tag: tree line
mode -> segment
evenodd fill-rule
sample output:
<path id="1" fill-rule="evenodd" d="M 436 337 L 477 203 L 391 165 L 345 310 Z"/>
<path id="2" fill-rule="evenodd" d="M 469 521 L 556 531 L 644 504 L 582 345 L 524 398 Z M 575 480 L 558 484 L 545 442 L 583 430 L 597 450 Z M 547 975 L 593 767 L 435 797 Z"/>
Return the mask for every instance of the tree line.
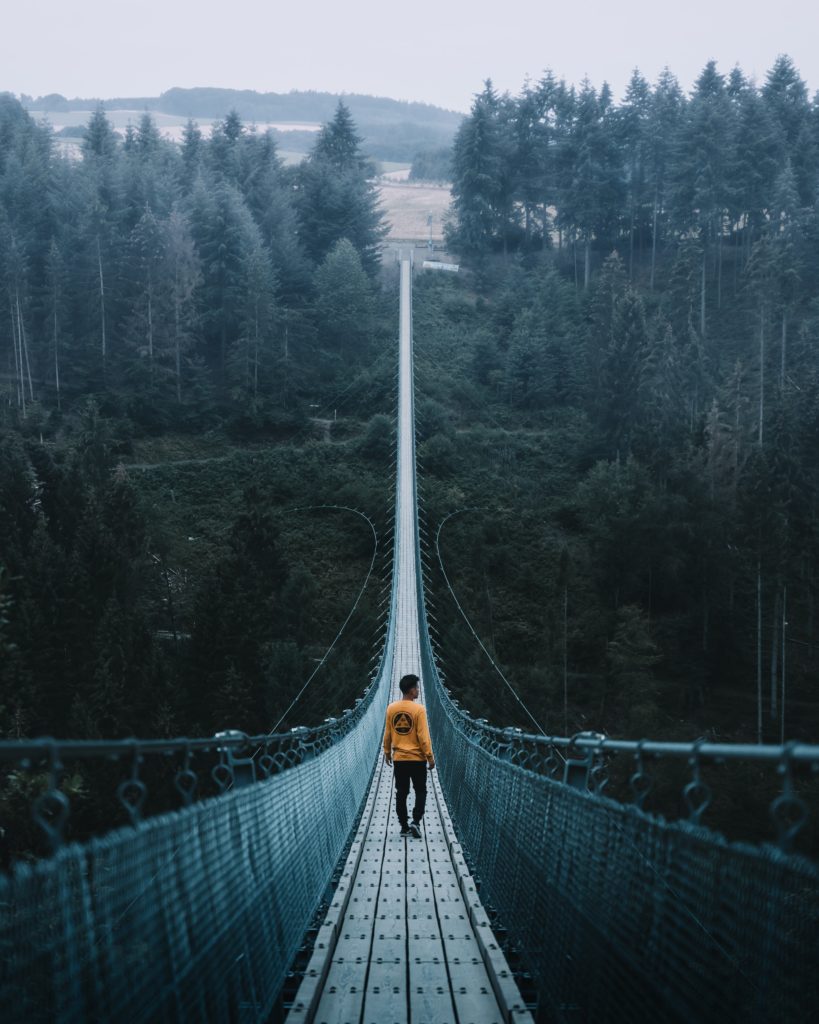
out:
<path id="1" fill-rule="evenodd" d="M 249 130 L 234 111 L 216 125 L 208 139 L 192 120 L 179 147 L 163 139 L 147 112 L 120 140 L 100 107 L 85 128 L 80 161 L 58 156 L 49 127 L 35 123 L 15 99 L 0 96 L 0 263 L 5 311 L 0 328 L 0 381 L 6 418 L 46 415 L 89 393 L 145 429 L 192 426 L 234 412 L 268 427 L 287 418 L 298 404 L 300 381 L 320 365 L 324 377 L 364 357 L 374 337 L 375 275 L 384 228 L 355 125 L 343 103 L 321 131 L 308 158 L 297 169 L 284 168 L 271 135 Z M 337 312 L 352 302 L 357 328 L 340 341 Z"/>
<path id="2" fill-rule="evenodd" d="M 759 88 L 735 68 L 726 78 L 709 62 L 688 97 L 667 70 L 653 88 L 635 71 L 623 103 L 615 104 L 608 88 L 570 87 L 549 74 L 516 97 L 499 96 L 488 82 L 458 133 L 453 152 L 453 215 L 448 242 L 474 269 L 477 309 L 448 300 L 454 319 L 445 336 L 457 338 L 468 323 L 474 337 L 463 369 L 484 397 L 481 409 L 465 389 L 463 399 L 479 422 L 547 430 L 565 441 L 540 483 L 518 483 L 515 499 L 546 510 L 554 558 L 543 568 L 550 583 L 546 632 L 524 643 L 506 639 L 506 657 L 530 665 L 548 635 L 547 676 L 556 684 L 568 648 L 570 670 L 600 672 L 605 694 L 583 721 L 627 730 L 663 727 L 654 711 L 630 723 L 627 708 L 656 707 L 657 678 L 681 681 L 679 710 L 702 724 L 731 691 L 737 716 L 717 715 L 718 728 L 736 728 L 749 737 L 812 734 L 816 701 L 809 684 L 816 658 L 819 408 L 819 109 L 789 58 L 780 57 Z M 435 440 L 439 473 L 459 461 L 457 436 Z M 483 609 L 485 580 L 473 579 L 475 609 Z M 612 717 L 612 696 L 619 688 L 622 715 Z M 564 598 L 576 617 L 562 624 Z M 783 694 L 795 703 L 783 718 Z"/>
<path id="3" fill-rule="evenodd" d="M 211 731 L 228 721 L 253 733 L 269 729 L 309 672 L 317 643 L 328 643 L 347 610 L 350 583 L 279 537 L 295 529 L 279 506 L 333 502 L 354 474 L 363 495 L 348 487 L 349 504 L 366 504 L 368 455 L 353 473 L 317 451 L 308 418 L 330 393 L 344 392 L 379 355 L 394 305 L 380 293 L 379 250 L 385 229 L 355 124 L 343 103 L 317 136 L 311 155 L 297 168 L 283 166 L 271 136 L 248 129 L 234 111 L 206 137 L 191 121 L 180 147 L 163 140 L 148 113 L 120 139 L 100 108 L 85 129 L 80 160 L 60 156 L 48 127 L 35 123 L 14 98 L 0 96 L 0 732 L 7 736 L 160 734 Z M 195 468 L 210 485 L 195 486 L 182 476 L 153 500 L 149 483 L 123 467 L 137 441 L 172 433 L 198 437 L 209 431 L 223 439 L 225 455 Z M 330 669 L 333 686 L 357 696 L 371 650 L 359 636 Z M 285 438 L 293 442 L 280 467 L 274 455 L 250 474 L 226 439 Z M 318 549 L 344 550 L 345 525 L 317 524 Z M 299 722 L 333 711 L 323 694 L 299 708 Z M 211 500 L 215 523 L 202 524 L 202 510 Z M 328 597 L 311 598 L 327 580 Z"/>
<path id="4" fill-rule="evenodd" d="M 477 253 L 548 246 L 570 250 L 585 288 L 592 269 L 614 247 L 621 249 L 631 278 L 640 273 L 652 288 L 656 283 L 658 258 L 686 239 L 699 250 L 702 285 L 696 315 L 703 334 L 706 328 L 705 304 L 716 304 L 751 258 L 754 246 L 776 226 L 784 233 L 804 228 L 804 212 L 814 206 L 817 196 L 816 162 L 819 151 L 819 102 L 809 100 L 806 87 L 789 57 L 779 57 L 760 89 L 737 67 L 726 77 L 709 61 L 688 98 L 668 68 L 653 86 L 635 69 L 622 103 L 616 104 L 607 84 L 597 91 L 586 79 L 578 89 L 547 73 L 539 83 L 527 85 L 518 97 L 499 96 L 488 81 L 456 136 L 452 162 L 455 222 L 450 240 L 460 251 Z"/>

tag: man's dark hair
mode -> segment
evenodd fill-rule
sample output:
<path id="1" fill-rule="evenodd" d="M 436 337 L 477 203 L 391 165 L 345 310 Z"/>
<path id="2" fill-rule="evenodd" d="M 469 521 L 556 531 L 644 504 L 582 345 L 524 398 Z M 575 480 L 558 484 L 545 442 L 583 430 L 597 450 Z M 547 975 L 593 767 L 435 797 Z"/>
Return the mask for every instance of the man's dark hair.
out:
<path id="1" fill-rule="evenodd" d="M 399 688 L 402 694 L 407 694 L 408 692 L 419 684 L 419 677 L 412 674 L 407 674 L 402 677 L 399 682 Z"/>

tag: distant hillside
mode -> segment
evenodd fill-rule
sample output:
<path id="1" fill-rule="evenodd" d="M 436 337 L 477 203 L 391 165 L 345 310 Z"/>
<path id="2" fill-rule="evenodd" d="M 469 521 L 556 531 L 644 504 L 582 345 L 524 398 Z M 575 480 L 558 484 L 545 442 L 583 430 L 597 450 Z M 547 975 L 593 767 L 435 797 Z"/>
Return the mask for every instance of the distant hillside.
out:
<path id="1" fill-rule="evenodd" d="M 365 141 L 365 150 L 376 159 L 410 162 L 419 150 L 450 146 L 463 114 L 426 104 L 365 95 L 318 92 L 262 93 L 253 91 L 204 87 L 186 89 L 173 87 L 157 97 L 82 98 L 68 99 L 58 93 L 36 98 L 23 97 L 23 103 L 31 111 L 67 112 L 92 109 L 100 102 L 109 110 L 144 110 L 196 119 L 222 118 L 234 108 L 246 122 L 268 123 L 273 122 L 321 123 L 331 119 L 339 99 L 343 99 L 349 108 Z M 309 133 L 287 132 L 288 147 L 308 150 L 311 140 Z"/>

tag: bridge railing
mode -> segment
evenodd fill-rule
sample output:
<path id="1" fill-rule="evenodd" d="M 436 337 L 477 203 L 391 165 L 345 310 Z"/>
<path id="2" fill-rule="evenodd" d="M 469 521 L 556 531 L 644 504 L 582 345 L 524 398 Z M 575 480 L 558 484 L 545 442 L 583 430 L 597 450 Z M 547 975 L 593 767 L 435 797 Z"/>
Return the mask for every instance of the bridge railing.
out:
<path id="1" fill-rule="evenodd" d="M 201 740 L 98 742 L 41 741 L 0 745 L 3 761 L 29 771 L 43 766 L 50 774 L 50 785 L 34 808 L 54 847 L 54 856 L 34 863 L 16 862 L 8 874 L 0 874 L 0 1017 L 5 1024 L 53 1021 L 267 1021 L 303 935 L 320 904 L 366 793 L 382 733 L 395 638 L 389 631 L 376 678 L 358 704 L 335 721 L 273 737 L 219 736 Z M 133 823 L 83 843 L 61 844 L 65 795 L 59 785 L 61 766 L 77 758 L 116 758 L 132 768 L 116 792 Z M 183 757 L 175 779 L 183 809 L 142 819 L 139 811 L 144 794 L 140 771 L 145 758 Z M 208 776 L 220 795 L 194 801 L 193 757 L 215 757 Z"/>
<path id="2" fill-rule="evenodd" d="M 808 812 L 793 784 L 793 772 L 819 768 L 819 747 L 793 743 L 785 747 L 617 741 L 594 735 L 554 738 L 495 728 L 461 710 L 443 685 L 428 634 L 422 633 L 422 661 L 438 768 L 453 820 L 481 884 L 481 895 L 498 913 L 556 1020 L 748 1021 L 808 1020 L 819 1003 L 819 864 L 787 852 Z M 702 765 L 742 760 L 775 764 L 781 777 L 781 792 L 772 806 L 780 845 L 730 842 L 698 823 L 710 796 L 700 774 Z M 692 775 L 685 788 L 690 820 L 670 822 L 641 808 L 648 762 L 654 758 L 685 760 Z M 613 754 L 634 758 L 630 804 L 605 796 L 608 757 Z M 425 627 L 423 584 L 419 580 L 419 610 Z"/>
<path id="3" fill-rule="evenodd" d="M 0 788 L 5 783 L 7 801 L 10 775 L 29 778 L 29 783 L 18 787 L 30 804 L 31 823 L 21 819 L 4 821 L 2 843 L 7 864 L 21 848 L 29 855 L 38 851 L 25 843 L 32 823 L 51 853 L 72 839 L 85 839 L 87 830 L 104 831 L 126 822 L 135 826 L 157 810 L 172 810 L 270 777 L 297 766 L 331 748 L 360 724 L 374 697 L 380 664 L 373 674 L 372 680 L 349 710 L 314 727 L 296 727 L 285 732 L 249 736 L 234 729 L 203 738 L 96 740 L 62 740 L 44 736 L 32 740 L 0 741 Z M 72 830 L 71 779 L 73 768 L 88 764 L 98 769 L 100 787 L 109 786 L 108 810 L 121 820 L 80 821 Z"/>

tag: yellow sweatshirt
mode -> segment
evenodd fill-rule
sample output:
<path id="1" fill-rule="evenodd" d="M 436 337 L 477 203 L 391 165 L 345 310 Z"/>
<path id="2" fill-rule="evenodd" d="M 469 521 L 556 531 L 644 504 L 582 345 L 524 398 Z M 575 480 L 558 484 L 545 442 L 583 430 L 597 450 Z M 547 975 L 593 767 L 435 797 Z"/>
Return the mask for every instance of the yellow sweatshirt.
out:
<path id="1" fill-rule="evenodd" d="M 434 766 L 434 759 L 427 722 L 425 707 L 412 700 L 400 700 L 390 704 L 387 710 L 385 731 L 383 745 L 386 757 L 396 761 L 427 761 L 430 766 Z"/>

